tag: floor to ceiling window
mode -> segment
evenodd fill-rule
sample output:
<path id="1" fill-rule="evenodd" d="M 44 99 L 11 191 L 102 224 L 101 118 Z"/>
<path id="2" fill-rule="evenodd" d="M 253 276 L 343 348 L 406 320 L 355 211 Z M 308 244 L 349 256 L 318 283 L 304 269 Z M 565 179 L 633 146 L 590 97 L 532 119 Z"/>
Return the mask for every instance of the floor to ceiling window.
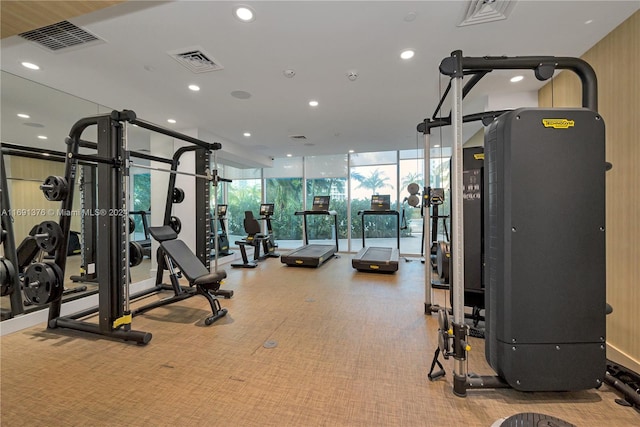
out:
<path id="1" fill-rule="evenodd" d="M 422 255 L 423 241 L 424 211 L 419 207 L 410 207 L 407 202 L 409 194 L 407 186 L 412 183 L 417 184 L 422 192 L 424 185 L 424 161 L 422 149 L 394 151 L 275 159 L 272 168 L 256 169 L 241 169 L 229 166 L 220 167 L 221 177 L 232 179 L 232 183 L 221 183 L 218 189 L 218 203 L 228 203 L 227 226 L 231 246 L 246 235 L 243 222 L 245 211 L 250 210 L 259 219 L 260 203 L 274 203 L 274 213 L 271 219 L 273 234 L 279 247 L 286 250 L 300 247 L 303 242 L 302 216 L 294 213 L 311 208 L 314 196 L 331 196 L 330 209 L 337 212 L 339 249 L 343 252 L 358 252 L 362 247 L 362 216 L 357 212 L 370 209 L 372 195 L 390 195 L 390 209 L 398 212 L 398 218 L 394 215 L 366 215 L 365 220 L 365 245 L 370 246 L 396 247 L 398 233 L 400 233 L 400 252 L 405 255 Z M 438 215 L 448 216 L 450 211 L 449 172 L 450 149 L 432 149 L 430 155 L 430 185 L 434 188 L 444 188 L 446 201 L 438 208 Z M 333 217 L 307 216 L 307 230 L 310 242 L 322 243 L 335 240 Z M 448 217 L 437 221 L 437 240 L 446 240 L 449 229 Z M 425 218 L 430 221 L 430 211 Z M 400 228 L 396 225 L 400 218 Z"/>
<path id="2" fill-rule="evenodd" d="M 283 249 L 292 249 L 302 245 L 302 228 L 300 218 L 295 216 L 295 212 L 303 210 L 303 175 L 302 158 L 289 158 L 275 159 L 272 168 L 264 169 L 265 187 L 265 203 L 274 203 L 274 213 L 272 219 L 272 228 L 274 237 L 279 247 Z"/>
<path id="3" fill-rule="evenodd" d="M 416 183 L 422 191 L 424 184 L 424 162 L 423 149 L 418 150 L 404 150 L 399 152 L 400 201 L 399 212 L 401 216 L 401 252 L 411 254 L 420 254 L 422 249 L 423 223 L 422 210 L 418 207 L 411 207 L 406 201 L 410 194 L 407 189 L 409 184 Z"/>
<path id="4" fill-rule="evenodd" d="M 228 207 L 227 214 L 229 241 L 232 243 L 245 237 L 244 224 L 245 211 L 253 211 L 254 217 L 258 217 L 260 205 L 262 199 L 261 194 L 262 190 L 261 183 L 261 169 L 243 169 L 227 166 L 225 168 L 225 178 L 233 180 L 227 186 L 227 201 Z"/>
<path id="5" fill-rule="evenodd" d="M 307 216 L 308 234 L 310 241 L 335 240 L 335 220 L 337 219 L 338 228 L 339 250 L 347 251 L 347 238 L 348 226 L 347 205 L 348 201 L 346 184 L 347 180 L 347 155 L 326 155 L 305 157 L 306 195 L 306 209 L 311 209 L 314 196 L 330 196 L 330 204 L 329 209 L 337 213 L 336 218 L 326 216 Z"/>
<path id="6" fill-rule="evenodd" d="M 350 178 L 351 210 L 351 251 L 357 251 L 362 248 L 362 216 L 358 215 L 359 211 L 371 209 L 371 195 L 390 195 L 391 209 L 397 209 L 397 176 L 398 160 L 397 151 L 389 151 L 387 152 L 359 153 L 350 155 Z M 373 215 L 365 217 L 365 245 L 373 246 L 395 247 L 398 230 L 395 217 L 387 215 L 374 216 Z"/>

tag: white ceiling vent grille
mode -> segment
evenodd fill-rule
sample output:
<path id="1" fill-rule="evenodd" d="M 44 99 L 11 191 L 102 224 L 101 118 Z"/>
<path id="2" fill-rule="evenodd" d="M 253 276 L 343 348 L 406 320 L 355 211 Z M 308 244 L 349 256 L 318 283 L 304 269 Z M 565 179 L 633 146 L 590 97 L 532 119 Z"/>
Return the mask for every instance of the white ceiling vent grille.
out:
<path id="1" fill-rule="evenodd" d="M 167 53 L 185 67 L 194 73 L 201 73 L 221 70 L 224 68 L 221 64 L 217 63 L 214 58 L 199 47 L 195 47 L 191 48 L 183 49 L 173 51 Z"/>
<path id="2" fill-rule="evenodd" d="M 458 26 L 464 26 L 484 23 L 507 19 L 515 6 L 517 0 L 471 0 L 468 4 L 466 13 Z"/>
<path id="3" fill-rule="evenodd" d="M 56 52 L 73 47 L 83 47 L 89 44 L 103 43 L 104 41 L 85 30 L 67 21 L 63 21 L 54 24 L 19 34 L 19 36 L 36 44 L 48 50 Z"/>

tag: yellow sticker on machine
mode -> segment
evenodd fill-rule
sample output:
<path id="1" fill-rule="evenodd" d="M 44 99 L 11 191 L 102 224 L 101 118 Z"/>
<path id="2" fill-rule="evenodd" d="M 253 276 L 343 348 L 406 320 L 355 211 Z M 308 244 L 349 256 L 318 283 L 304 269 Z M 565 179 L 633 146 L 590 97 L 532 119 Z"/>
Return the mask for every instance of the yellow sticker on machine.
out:
<path id="1" fill-rule="evenodd" d="M 485 156 L 484 153 L 477 153 L 473 155 L 474 159 L 477 160 L 484 160 Z"/>
<path id="2" fill-rule="evenodd" d="M 575 123 L 574 120 L 570 120 L 565 118 L 549 118 L 547 119 L 542 119 L 542 124 L 543 122 L 544 127 L 548 128 L 550 127 L 556 129 L 566 129 L 570 127 L 574 127 Z"/>

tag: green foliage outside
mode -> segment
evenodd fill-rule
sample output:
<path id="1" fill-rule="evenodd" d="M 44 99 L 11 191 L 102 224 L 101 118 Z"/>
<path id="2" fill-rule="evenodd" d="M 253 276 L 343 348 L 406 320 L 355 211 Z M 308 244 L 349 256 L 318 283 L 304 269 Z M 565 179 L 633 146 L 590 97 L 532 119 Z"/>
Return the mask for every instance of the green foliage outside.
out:
<path id="1" fill-rule="evenodd" d="M 227 214 L 228 224 L 228 233 L 236 235 L 244 235 L 244 212 L 251 210 L 257 218 L 260 206 L 261 194 L 260 180 L 238 180 L 233 183 L 228 193 L 228 210 Z"/>
<path id="2" fill-rule="evenodd" d="M 295 217 L 295 212 L 302 210 L 302 178 L 271 178 L 266 180 L 266 203 L 274 203 L 274 213 L 272 220 L 273 234 L 276 239 L 287 240 L 302 240 L 302 229 L 300 217 Z"/>
<path id="3" fill-rule="evenodd" d="M 150 211 L 151 205 L 151 177 L 150 173 L 134 174 L 133 177 L 133 202 L 131 208 L 132 211 Z M 133 215 L 130 217 L 134 220 L 135 228 L 135 237 L 140 240 L 144 239 L 144 229 L 141 215 Z M 150 224 L 150 217 L 147 217 L 148 224 Z"/>

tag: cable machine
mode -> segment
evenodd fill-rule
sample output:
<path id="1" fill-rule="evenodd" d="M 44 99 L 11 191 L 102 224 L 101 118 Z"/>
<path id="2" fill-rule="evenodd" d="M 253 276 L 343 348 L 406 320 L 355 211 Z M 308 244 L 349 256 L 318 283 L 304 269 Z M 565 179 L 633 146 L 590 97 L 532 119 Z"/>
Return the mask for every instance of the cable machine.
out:
<path id="1" fill-rule="evenodd" d="M 554 391 L 579 390 L 599 387 L 606 378 L 605 324 L 606 306 L 604 184 L 606 165 L 604 154 L 604 122 L 597 112 L 597 82 L 594 70 L 584 61 L 576 58 L 538 57 L 463 57 L 461 51 L 455 51 L 439 65 L 441 73 L 451 78 L 450 85 L 440 102 L 438 110 L 449 90 L 453 91 L 452 110 L 449 122 L 453 130 L 452 181 L 452 208 L 453 320 L 445 309 L 438 309 L 439 341 L 429 376 L 432 381 L 446 374 L 437 358 L 441 351 L 445 357 L 454 356 L 453 392 L 463 398 L 468 389 L 511 387 L 524 391 Z M 462 162 L 462 98 L 484 74 L 496 69 L 531 69 L 540 81 L 550 79 L 556 69 L 568 69 L 577 74 L 582 82 L 582 108 L 522 108 L 499 115 L 493 120 L 482 120 L 488 127 L 485 132 L 485 246 L 486 358 L 498 376 L 479 376 L 468 373 L 466 367 L 469 327 L 464 322 L 464 242 Z M 426 280 L 425 312 L 432 312 L 430 280 Z M 428 177 L 429 137 L 425 131 L 425 169 Z M 474 75 L 466 86 L 462 87 L 463 76 Z M 555 250 L 552 255 L 547 250 L 552 244 Z M 437 364 L 441 371 L 433 372 Z"/>

